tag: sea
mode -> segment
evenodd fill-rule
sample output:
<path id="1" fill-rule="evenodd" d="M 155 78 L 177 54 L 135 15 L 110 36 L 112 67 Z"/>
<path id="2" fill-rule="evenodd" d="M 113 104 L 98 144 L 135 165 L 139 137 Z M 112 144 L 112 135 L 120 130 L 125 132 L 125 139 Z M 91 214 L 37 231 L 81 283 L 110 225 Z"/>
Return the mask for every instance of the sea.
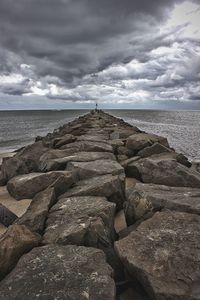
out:
<path id="1" fill-rule="evenodd" d="M 188 111 L 184 110 L 180 111 L 148 110 L 104 110 L 107 112 L 117 117 L 121 118 L 125 121 L 137 127 L 146 132 L 157 134 L 168 138 L 169 143 L 176 151 L 185 154 L 192 162 L 200 162 L 200 110 L 192 111 Z M 0 153 L 9 152 L 34 142 L 35 137 L 39 135 L 43 136 L 64 124 L 82 115 L 86 114 L 89 110 L 45 110 L 23 111 L 17 110 L 19 111 L 0 111 Z"/>

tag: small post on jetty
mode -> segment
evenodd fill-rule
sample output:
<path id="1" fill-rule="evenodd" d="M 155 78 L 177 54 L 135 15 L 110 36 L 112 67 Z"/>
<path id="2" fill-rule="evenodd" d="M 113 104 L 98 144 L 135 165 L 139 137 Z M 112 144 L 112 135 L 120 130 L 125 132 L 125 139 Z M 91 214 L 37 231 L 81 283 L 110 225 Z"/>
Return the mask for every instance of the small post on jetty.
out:
<path id="1" fill-rule="evenodd" d="M 97 113 L 98 111 L 98 103 L 96 101 L 95 110 Z"/>

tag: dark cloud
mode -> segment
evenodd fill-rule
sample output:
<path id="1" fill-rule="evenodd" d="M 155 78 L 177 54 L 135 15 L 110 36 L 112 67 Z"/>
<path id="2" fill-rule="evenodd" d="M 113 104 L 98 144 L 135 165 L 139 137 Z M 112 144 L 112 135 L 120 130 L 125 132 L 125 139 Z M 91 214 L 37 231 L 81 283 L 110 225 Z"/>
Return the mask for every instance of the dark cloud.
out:
<path id="1" fill-rule="evenodd" d="M 16 1 L 10 0 L 1 0 L 0 5 L 0 75 L 7 76 L 11 73 L 11 79 L 0 85 L 1 93 L 17 95 L 32 94 L 36 93 L 43 94 L 52 99 L 57 98 L 75 101 L 97 99 L 102 92 L 107 102 L 110 93 L 116 92 L 120 98 L 123 90 L 125 100 L 127 99 L 126 92 L 131 88 L 126 81 L 133 80 L 133 86 L 138 89 L 138 97 L 142 96 L 142 90 L 146 89 L 146 96 L 153 91 L 156 96 L 162 98 L 161 89 L 170 89 L 184 87 L 186 80 L 191 83 L 199 80 L 198 70 L 199 66 L 198 57 L 188 51 L 190 47 L 199 47 L 199 40 L 193 38 L 187 39 L 188 47 L 184 46 L 186 42 L 178 33 L 188 25 L 176 26 L 165 32 L 159 32 L 159 28 L 168 18 L 174 5 L 184 1 L 178 0 L 161 1 L 157 0 L 104 0 L 100 1 L 92 0 L 20 0 Z M 175 40 L 184 48 L 181 58 L 171 57 L 166 55 L 165 59 L 151 53 L 159 47 L 173 47 Z M 12 74 L 21 74 L 23 78 L 16 83 L 12 78 Z M 176 64 L 176 70 L 175 74 L 168 67 L 169 63 L 172 66 Z M 99 93 L 95 90 L 95 86 L 99 88 Z M 185 56 L 184 64 L 180 61 Z"/>

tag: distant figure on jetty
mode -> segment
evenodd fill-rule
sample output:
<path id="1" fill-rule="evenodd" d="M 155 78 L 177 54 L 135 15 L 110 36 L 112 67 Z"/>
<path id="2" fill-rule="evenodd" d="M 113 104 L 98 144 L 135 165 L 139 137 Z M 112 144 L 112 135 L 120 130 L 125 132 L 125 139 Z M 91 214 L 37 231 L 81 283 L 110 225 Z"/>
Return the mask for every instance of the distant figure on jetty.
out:
<path id="1" fill-rule="evenodd" d="M 95 111 L 98 112 L 98 103 L 96 101 L 96 106 Z"/>

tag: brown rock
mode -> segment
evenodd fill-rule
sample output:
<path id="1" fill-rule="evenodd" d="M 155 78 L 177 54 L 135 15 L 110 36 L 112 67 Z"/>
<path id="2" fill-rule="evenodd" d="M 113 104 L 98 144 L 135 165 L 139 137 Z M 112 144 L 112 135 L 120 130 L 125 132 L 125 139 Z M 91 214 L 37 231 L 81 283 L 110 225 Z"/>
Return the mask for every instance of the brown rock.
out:
<path id="1" fill-rule="evenodd" d="M 66 180 L 66 185 L 68 188 L 73 184 L 74 180 L 71 172 L 63 171 L 51 171 L 53 172 L 43 173 L 32 173 L 24 175 L 17 176 L 13 178 L 8 182 L 7 187 L 7 188 L 9 192 L 14 198 L 18 200 L 26 198 L 32 198 L 39 192 L 45 189 L 49 186 L 56 182 L 59 178 L 64 176 Z"/>
<path id="2" fill-rule="evenodd" d="M 170 147 L 169 146 L 167 139 L 163 137 L 152 134 L 142 133 L 138 133 L 140 134 L 135 134 L 129 137 L 128 138 L 126 144 L 127 148 L 133 151 L 136 153 L 146 147 L 150 146 L 155 143 L 158 142 L 166 147 Z"/>
<path id="3" fill-rule="evenodd" d="M 134 231 L 133 231 L 125 238 L 116 242 L 115 247 L 125 267 L 133 278 L 137 278 L 152 299 L 163 300 L 199 300 L 200 290 L 200 261 L 199 257 L 200 231 L 200 216 L 184 213 L 167 211 L 169 212 L 158 212 L 150 219 L 144 222 Z"/>
<path id="4" fill-rule="evenodd" d="M 22 225 L 26 225 L 31 231 L 36 232 L 42 234 L 42 233 L 44 229 L 45 223 L 48 213 L 48 212 L 52 205 L 54 205 L 56 201 L 56 198 L 53 186 L 52 188 L 48 188 L 45 190 L 37 194 L 36 195 L 33 199 L 29 207 L 23 216 L 17 219 L 15 223 L 16 224 Z"/>
<path id="5" fill-rule="evenodd" d="M 118 176 L 114 176 L 109 174 L 109 175 L 100 176 L 85 180 L 80 181 L 75 184 L 73 188 L 72 188 L 67 192 L 60 196 L 60 199 L 75 196 L 98 196 L 105 197 L 109 200 L 108 201 L 116 203 L 117 209 L 117 210 L 122 209 L 124 201 L 125 201 L 125 186 L 124 182 L 125 178 L 123 175 Z"/>
<path id="6" fill-rule="evenodd" d="M 35 248 L 27 254 L 22 257 L 15 268 L 0 284 L 0 288 L 1 292 L 0 296 L 0 300 L 27 300 L 27 295 L 29 299 L 37 299 L 39 300 L 50 299 L 65 300 L 63 299 L 78 300 L 83 300 L 87 299 L 94 300 L 115 300 L 115 286 L 113 278 L 112 280 L 113 273 L 112 269 L 106 262 L 104 253 L 100 250 L 92 248 L 80 247 L 72 245 L 68 246 L 52 245 L 46 245 L 48 246 Z"/>
<path id="7" fill-rule="evenodd" d="M 40 236 L 33 233 L 25 226 L 21 225 L 13 225 L 8 228 L 8 229 L 0 238 L 0 279 L 1 279 L 14 267 L 21 256 L 25 253 L 29 251 L 34 247 L 38 246 L 40 241 Z M 0 300 L 2 296 L 2 294 L 1 293 L 0 296 Z"/>
<path id="8" fill-rule="evenodd" d="M 97 176 L 109 174 L 116 175 L 124 174 L 124 170 L 118 162 L 110 160 L 95 160 L 97 161 L 87 162 L 69 162 L 67 166 L 67 171 L 72 171 L 79 180 L 81 180 Z"/>
<path id="9" fill-rule="evenodd" d="M 0 203 L 0 223 L 7 227 L 11 225 L 17 218 L 17 216 L 11 211 L 6 207 Z"/>

